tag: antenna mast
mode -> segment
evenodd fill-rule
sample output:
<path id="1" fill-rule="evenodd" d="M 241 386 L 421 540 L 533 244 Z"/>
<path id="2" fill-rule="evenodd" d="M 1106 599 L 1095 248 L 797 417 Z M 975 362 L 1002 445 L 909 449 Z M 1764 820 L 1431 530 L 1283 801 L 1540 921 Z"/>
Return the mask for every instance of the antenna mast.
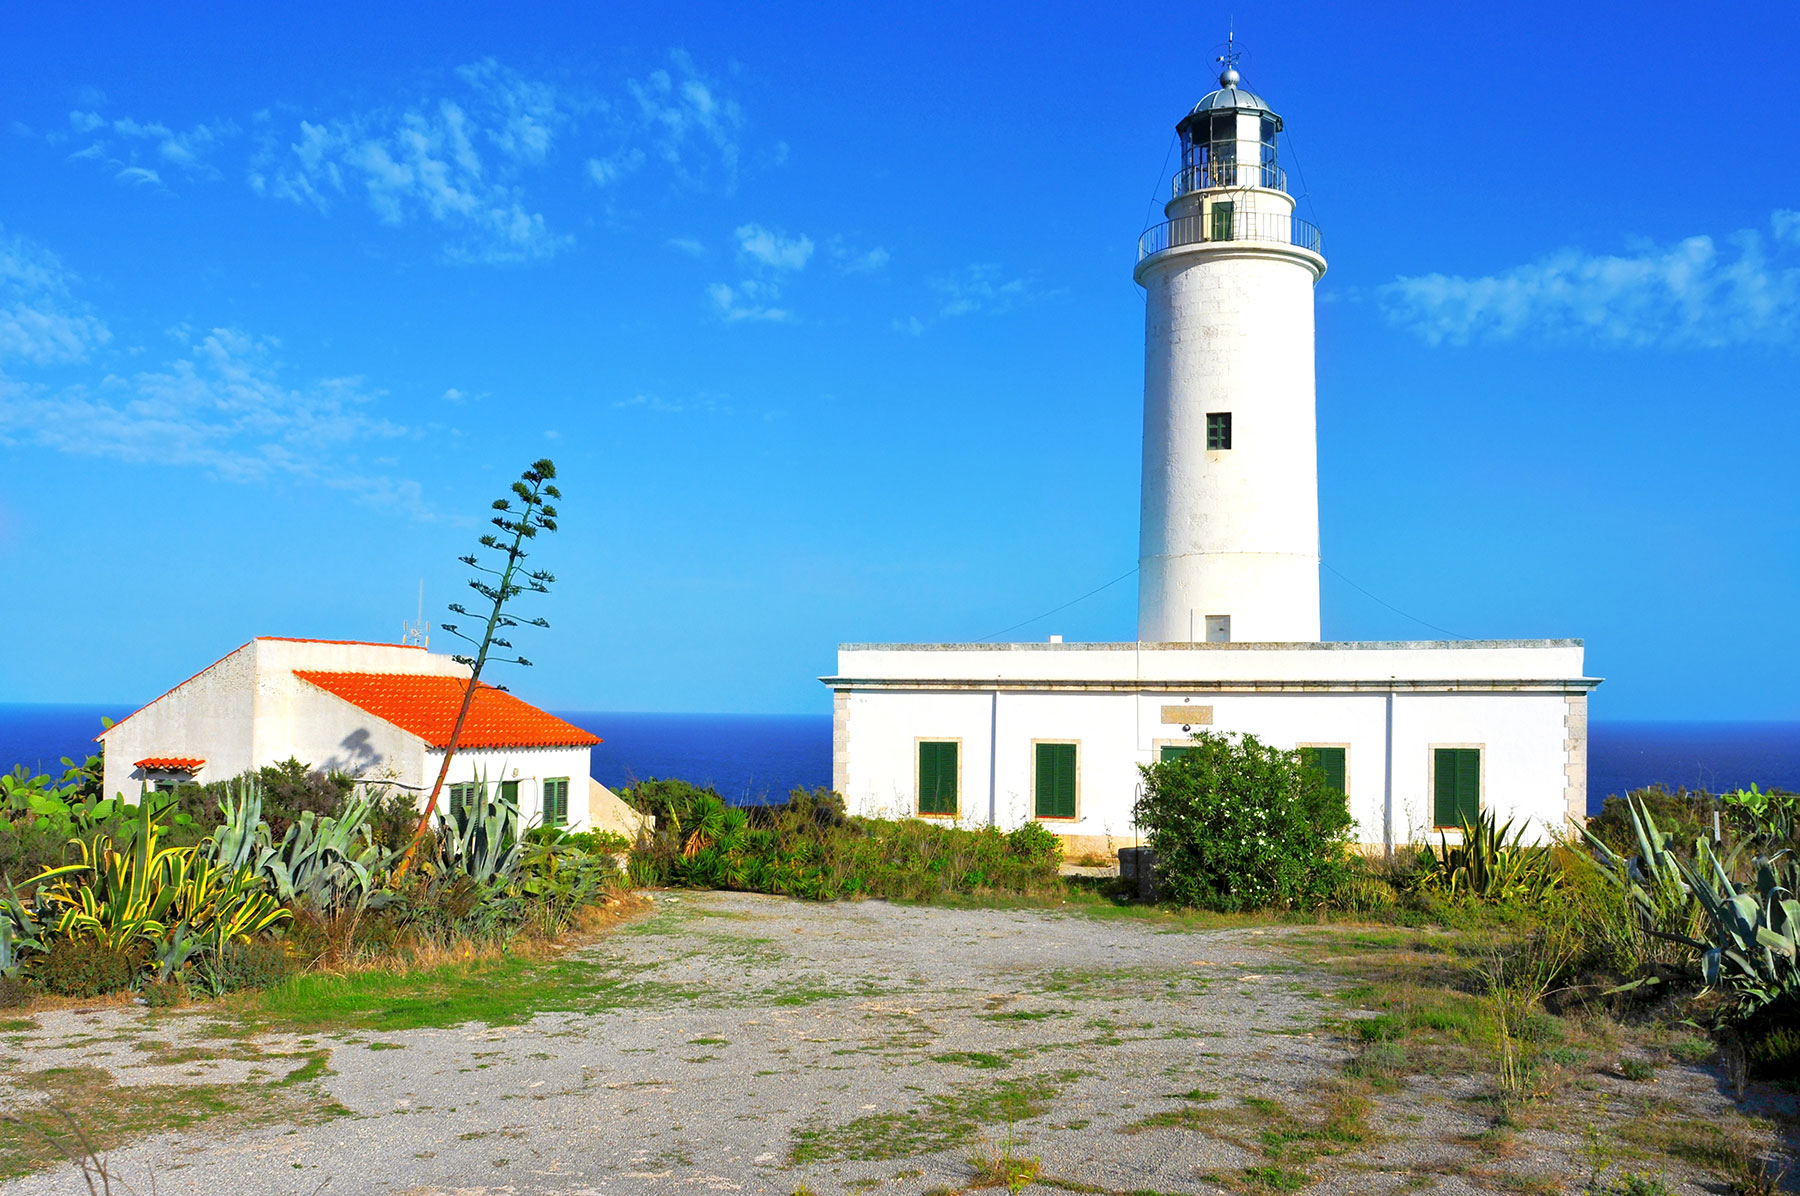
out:
<path id="1" fill-rule="evenodd" d="M 402 644 L 428 648 L 430 625 L 423 620 L 423 579 L 419 584 L 417 621 L 410 623 L 403 621 Z"/>

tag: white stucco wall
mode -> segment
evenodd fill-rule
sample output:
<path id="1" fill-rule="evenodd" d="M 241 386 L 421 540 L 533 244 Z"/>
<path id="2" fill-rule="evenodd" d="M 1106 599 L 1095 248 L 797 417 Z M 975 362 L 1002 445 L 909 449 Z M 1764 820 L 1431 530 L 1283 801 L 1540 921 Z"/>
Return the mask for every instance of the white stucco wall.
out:
<path id="1" fill-rule="evenodd" d="M 151 777 L 135 767 L 135 761 L 149 757 L 188 756 L 206 760 L 197 780 L 229 779 L 256 764 L 249 731 L 253 717 L 256 685 L 254 643 L 230 653 L 152 704 L 126 718 L 99 737 L 104 744 L 104 794 L 135 800 Z"/>
<path id="2" fill-rule="evenodd" d="M 1162 745 L 1186 739 L 1178 714 L 1165 721 L 1164 709 L 1192 709 L 1194 728 L 1253 733 L 1278 747 L 1339 746 L 1346 748 L 1347 794 L 1358 840 L 1370 845 L 1431 838 L 1433 748 L 1480 746 L 1483 807 L 1520 820 L 1538 838 L 1564 833 L 1571 759 L 1585 760 L 1585 740 L 1570 738 L 1569 699 L 1597 682 L 1583 676 L 1579 641 L 1538 641 L 1465 645 L 1178 646 L 1159 648 L 1119 645 L 845 646 L 836 676 L 825 679 L 837 692 L 834 773 L 852 811 L 869 816 L 909 816 L 917 811 L 917 743 L 922 739 L 959 739 L 959 822 L 1011 829 L 1033 818 L 1034 742 L 1044 740 L 1078 743 L 1077 817 L 1045 821 L 1058 834 L 1131 843 L 1140 765 L 1154 762 Z"/>
<path id="3" fill-rule="evenodd" d="M 589 781 L 590 748 L 586 747 L 489 750 L 459 750 L 453 759 L 446 785 L 484 780 L 491 789 L 503 781 L 517 781 L 519 806 L 524 826 L 541 826 L 543 809 L 542 782 L 550 778 L 566 778 L 570 781 L 567 830 L 584 831 L 591 828 Z M 424 752 L 425 776 L 421 804 L 444 761 L 442 751 L 434 749 Z M 448 797 L 440 799 L 440 809 Z"/>

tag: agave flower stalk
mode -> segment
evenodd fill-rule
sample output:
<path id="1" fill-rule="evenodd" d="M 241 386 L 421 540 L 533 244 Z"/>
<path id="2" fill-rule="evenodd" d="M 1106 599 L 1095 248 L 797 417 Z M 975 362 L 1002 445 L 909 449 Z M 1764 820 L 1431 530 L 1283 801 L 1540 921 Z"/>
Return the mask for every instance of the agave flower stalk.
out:
<path id="1" fill-rule="evenodd" d="M 490 532 L 479 539 L 481 548 L 498 554 L 498 568 L 484 565 L 474 553 L 461 558 L 462 563 L 495 580 L 474 577 L 467 584 L 491 605 L 480 638 L 465 633 L 453 624 L 441 624 L 441 629 L 477 647 L 474 656 L 455 655 L 454 659 L 471 669 L 460 707 L 432 790 L 410 841 L 393 875 L 396 882 L 406 874 L 418 845 L 430 827 L 484 669 L 494 648 L 514 651 L 512 643 L 501 634 L 521 624 L 505 612 L 508 602 L 526 592 L 547 593 L 555 578 L 547 571 L 525 568 L 526 544 L 541 532 L 555 532 L 557 512 L 548 500 L 562 498 L 554 483 L 555 465 L 547 458 L 535 462 L 510 489 L 522 505 L 517 511 L 507 497 L 494 501 L 491 522 L 511 538 L 509 542 Z M 515 663 L 529 668 L 531 662 L 521 656 L 496 659 L 496 663 Z M 452 603 L 449 610 L 460 617 L 471 614 L 462 604 Z M 549 627 L 541 617 L 523 621 L 532 626 Z"/>

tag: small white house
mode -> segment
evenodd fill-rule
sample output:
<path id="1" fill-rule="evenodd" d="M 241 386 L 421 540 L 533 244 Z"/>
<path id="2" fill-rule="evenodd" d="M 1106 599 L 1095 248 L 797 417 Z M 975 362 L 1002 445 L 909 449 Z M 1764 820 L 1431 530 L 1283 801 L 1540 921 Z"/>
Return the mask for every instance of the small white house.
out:
<path id="1" fill-rule="evenodd" d="M 436 780 L 470 673 L 465 666 L 418 646 L 260 637 L 242 646 L 103 732 L 105 793 L 133 797 L 144 788 L 168 788 L 181 781 L 222 781 L 293 758 L 322 770 L 342 773 L 416 794 L 421 807 Z M 589 732 L 484 683 L 475 697 L 439 804 L 468 799 L 484 781 L 490 795 L 516 801 L 527 824 L 633 832 L 636 814 L 589 774 L 591 747 L 601 741 Z"/>

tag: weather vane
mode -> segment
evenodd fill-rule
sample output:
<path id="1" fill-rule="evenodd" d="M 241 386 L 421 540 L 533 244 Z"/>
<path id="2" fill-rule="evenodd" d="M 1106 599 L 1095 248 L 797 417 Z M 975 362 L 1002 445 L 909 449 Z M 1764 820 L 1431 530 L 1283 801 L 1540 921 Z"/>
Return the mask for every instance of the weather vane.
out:
<path id="1" fill-rule="evenodd" d="M 1216 59 L 1227 71 L 1236 71 L 1240 53 L 1235 50 L 1234 33 L 1234 21 L 1228 24 L 1228 33 L 1227 52 Z"/>

